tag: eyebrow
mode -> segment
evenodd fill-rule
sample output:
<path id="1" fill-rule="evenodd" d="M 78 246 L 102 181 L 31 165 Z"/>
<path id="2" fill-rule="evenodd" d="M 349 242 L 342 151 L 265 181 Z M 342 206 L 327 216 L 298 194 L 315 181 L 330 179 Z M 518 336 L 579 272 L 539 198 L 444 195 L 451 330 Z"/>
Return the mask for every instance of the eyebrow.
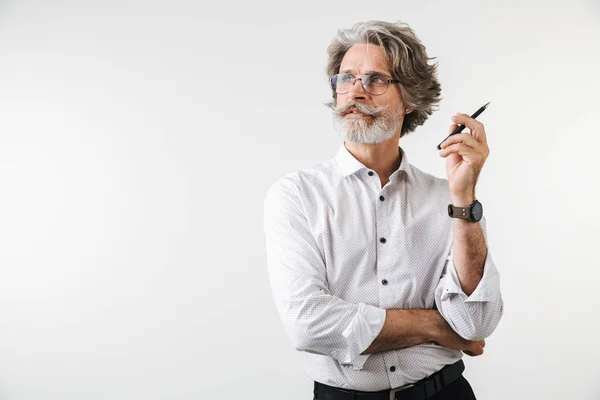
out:
<path id="1" fill-rule="evenodd" d="M 391 75 L 380 71 L 370 70 L 369 71 L 365 71 L 365 75 L 377 75 L 375 74 L 386 76 L 391 76 Z M 347 70 L 340 71 L 340 73 L 350 73 L 354 74 L 354 71 L 349 69 L 345 69 Z"/>

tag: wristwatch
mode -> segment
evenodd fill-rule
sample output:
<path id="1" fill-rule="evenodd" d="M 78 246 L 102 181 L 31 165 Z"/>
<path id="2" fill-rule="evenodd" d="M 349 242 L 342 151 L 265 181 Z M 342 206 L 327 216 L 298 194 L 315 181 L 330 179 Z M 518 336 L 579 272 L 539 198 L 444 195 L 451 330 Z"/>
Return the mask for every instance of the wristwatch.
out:
<path id="1" fill-rule="evenodd" d="M 465 207 L 456 207 L 451 204 L 448 205 L 448 213 L 450 217 L 454 218 L 458 218 L 467 220 L 471 222 L 478 222 L 481 220 L 483 213 L 483 209 L 482 205 L 478 200 L 474 200 L 469 206 Z"/>

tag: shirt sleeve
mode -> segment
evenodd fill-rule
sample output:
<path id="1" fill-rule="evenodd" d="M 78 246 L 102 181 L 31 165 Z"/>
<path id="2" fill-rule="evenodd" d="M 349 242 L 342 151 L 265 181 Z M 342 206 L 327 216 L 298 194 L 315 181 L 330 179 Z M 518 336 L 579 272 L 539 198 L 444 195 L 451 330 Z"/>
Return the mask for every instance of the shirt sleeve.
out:
<path id="1" fill-rule="evenodd" d="M 497 326 L 503 314 L 503 302 L 500 290 L 500 278 L 499 273 L 494 263 L 488 248 L 482 278 L 473 293 L 468 297 L 462 290 L 456 269 L 453 263 L 453 254 L 451 249 L 446 261 L 444 269 L 436 290 L 435 299 L 438 310 L 454 331 L 467 340 L 482 340 L 491 335 Z M 481 221 L 483 233 L 487 244 L 487 238 L 484 217 Z"/>
<path id="2" fill-rule="evenodd" d="M 298 188 L 294 183 L 285 178 L 273 184 L 267 193 L 264 203 L 264 230 L 266 238 L 267 265 L 272 291 L 277 308 L 287 334 L 296 350 L 331 356 L 341 364 L 347 365 L 357 370 L 361 370 L 369 355 L 359 355 L 370 345 L 380 332 L 385 321 L 386 310 L 363 303 L 354 304 L 332 295 L 326 282 L 326 266 L 307 222 Z"/>

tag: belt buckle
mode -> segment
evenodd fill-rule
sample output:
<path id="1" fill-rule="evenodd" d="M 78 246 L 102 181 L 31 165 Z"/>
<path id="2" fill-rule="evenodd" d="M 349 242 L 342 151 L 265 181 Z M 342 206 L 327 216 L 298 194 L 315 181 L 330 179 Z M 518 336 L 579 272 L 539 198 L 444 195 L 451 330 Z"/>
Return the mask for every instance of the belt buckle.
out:
<path id="1" fill-rule="evenodd" d="M 396 394 L 397 393 L 415 386 L 415 384 L 410 384 L 394 389 L 390 389 L 390 400 L 396 400 L 395 396 Z"/>

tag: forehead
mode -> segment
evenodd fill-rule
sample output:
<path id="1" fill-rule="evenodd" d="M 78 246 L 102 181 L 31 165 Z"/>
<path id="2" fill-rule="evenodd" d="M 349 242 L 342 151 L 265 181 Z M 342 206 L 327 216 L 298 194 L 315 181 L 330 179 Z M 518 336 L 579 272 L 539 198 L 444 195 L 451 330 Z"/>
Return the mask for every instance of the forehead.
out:
<path id="1" fill-rule="evenodd" d="M 390 73 L 385 54 L 379 46 L 374 44 L 356 44 L 347 51 L 342 60 L 340 67 L 340 72 L 344 72 L 348 71 L 363 74 L 369 72 L 380 72 L 388 74 Z"/>

